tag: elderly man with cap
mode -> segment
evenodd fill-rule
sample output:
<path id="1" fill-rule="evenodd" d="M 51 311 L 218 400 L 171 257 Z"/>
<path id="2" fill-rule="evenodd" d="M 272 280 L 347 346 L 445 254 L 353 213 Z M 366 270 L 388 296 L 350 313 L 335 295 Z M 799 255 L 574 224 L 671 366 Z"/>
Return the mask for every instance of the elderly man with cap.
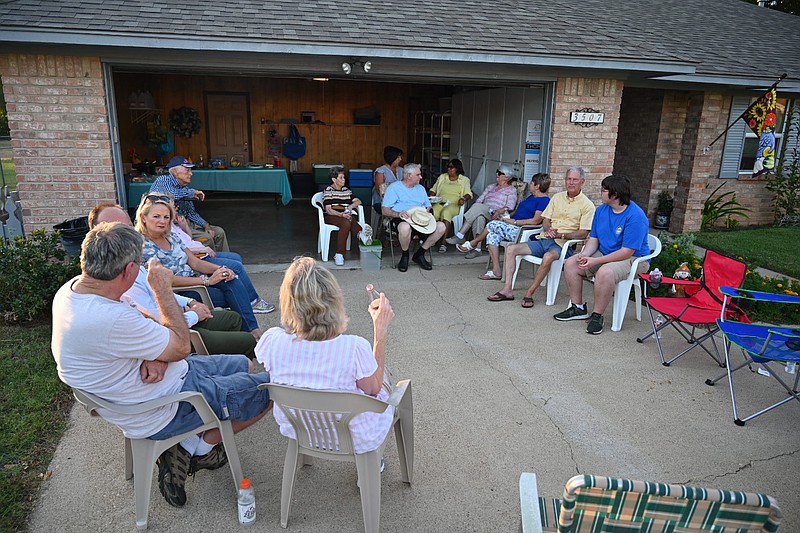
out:
<path id="1" fill-rule="evenodd" d="M 189 187 L 191 181 L 193 164 L 183 156 L 176 155 L 168 162 L 167 167 L 169 174 L 160 176 L 156 179 L 151 187 L 150 191 L 169 192 L 174 196 L 179 213 L 186 217 L 192 229 L 192 238 L 212 247 L 216 251 L 230 252 L 224 228 L 212 225 L 197 213 L 194 206 L 194 200 L 204 201 L 205 196 L 202 190 L 193 189 Z"/>
<path id="2" fill-rule="evenodd" d="M 472 228 L 474 236 L 480 235 L 483 231 L 487 222 L 491 220 L 498 220 L 505 214 L 510 212 L 515 208 L 518 197 L 517 189 L 509 183 L 517 176 L 511 165 L 501 164 L 496 172 L 497 178 L 497 183 L 488 186 L 464 215 L 464 223 L 455 236 L 445 240 L 450 244 L 463 244 L 466 240 L 466 234 Z M 473 249 L 471 245 L 465 257 L 471 259 L 481 255 L 481 243 L 479 243 Z"/>
<path id="3" fill-rule="evenodd" d="M 425 270 L 431 270 L 432 266 L 424 256 L 425 252 L 443 236 L 446 230 L 445 223 L 437 221 L 428 211 L 431 207 L 425 188 L 419 184 L 421 179 L 421 168 L 419 164 L 411 163 L 403 167 L 403 176 L 402 180 L 394 182 L 387 188 L 382 205 L 382 215 L 392 218 L 391 223 L 398 233 L 402 255 L 397 267 L 402 272 L 407 272 L 409 260 L 409 247 L 413 235 L 417 235 L 422 243 L 411 259 Z"/>

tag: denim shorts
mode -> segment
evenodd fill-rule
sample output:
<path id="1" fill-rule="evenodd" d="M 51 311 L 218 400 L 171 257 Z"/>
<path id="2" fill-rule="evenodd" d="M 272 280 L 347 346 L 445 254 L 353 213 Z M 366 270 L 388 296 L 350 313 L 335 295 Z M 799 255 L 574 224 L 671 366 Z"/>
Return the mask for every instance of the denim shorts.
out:
<path id="1" fill-rule="evenodd" d="M 188 391 L 201 392 L 211 408 L 219 419 L 245 421 L 254 418 L 265 410 L 269 401 L 268 390 L 258 390 L 258 385 L 269 382 L 269 374 L 265 372 L 252 374 L 248 372 L 249 360 L 244 355 L 214 355 L 212 356 L 191 356 L 186 359 L 189 366 L 181 392 Z M 164 440 L 199 427 L 204 423 L 190 402 L 181 402 L 173 419 L 162 429 L 148 438 L 154 440 Z"/>
<path id="2" fill-rule="evenodd" d="M 536 257 L 542 257 L 551 250 L 560 255 L 563 249 L 552 239 L 534 239 L 527 241 L 531 254 Z M 570 248 L 567 251 L 566 257 L 570 257 L 574 253 L 574 249 Z"/>

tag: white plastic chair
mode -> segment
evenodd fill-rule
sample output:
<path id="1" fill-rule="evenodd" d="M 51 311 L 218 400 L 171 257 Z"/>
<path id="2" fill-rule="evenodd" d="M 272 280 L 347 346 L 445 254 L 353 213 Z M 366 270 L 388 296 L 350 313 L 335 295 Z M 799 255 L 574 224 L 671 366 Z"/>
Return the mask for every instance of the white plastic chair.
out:
<path id="1" fill-rule="evenodd" d="M 203 425 L 190 431 L 165 440 L 135 439 L 124 438 L 125 458 L 125 479 L 134 479 L 134 486 L 137 529 L 143 530 L 147 529 L 148 514 L 153 476 L 153 465 L 162 453 L 184 439 L 208 429 L 219 428 L 233 477 L 235 495 L 243 476 L 239 458 L 230 421 L 221 421 L 216 416 L 201 393 L 197 392 L 184 392 L 133 405 L 118 405 L 76 388 L 71 388 L 75 397 L 91 416 L 101 416 L 100 409 L 120 414 L 146 416 L 151 410 L 177 402 L 187 401 L 192 404 L 203 421 Z"/>
<path id="2" fill-rule="evenodd" d="M 318 213 L 319 232 L 317 252 L 321 254 L 323 262 L 328 262 L 329 249 L 331 237 L 331 233 L 340 229 L 337 226 L 325 223 L 324 218 L 324 209 L 322 204 L 323 192 L 318 192 L 313 195 L 311 201 L 312 205 L 317 209 Z M 364 215 L 363 206 L 359 205 L 357 208 L 359 224 L 363 227 L 366 223 Z M 350 250 L 351 244 L 351 239 L 348 235 L 347 246 L 347 250 Z"/>
<path id="3" fill-rule="evenodd" d="M 649 260 L 659 255 L 662 249 L 662 242 L 655 236 L 648 233 L 648 245 L 651 251 L 649 255 L 638 257 L 633 261 L 630 272 L 627 278 L 616 285 L 614 293 L 613 308 L 612 331 L 620 331 L 623 323 L 631 289 L 634 289 L 635 301 L 636 319 L 641 322 L 642 294 L 641 283 L 637 274 L 637 268 L 640 262 Z"/>
<path id="4" fill-rule="evenodd" d="M 459 213 L 453 217 L 451 221 L 453 226 L 454 232 L 458 232 L 462 227 L 464 222 L 464 218 L 467 202 L 466 202 L 460 206 Z"/>
<path id="5" fill-rule="evenodd" d="M 554 305 L 557 294 L 564 263 L 567 258 L 567 250 L 574 245 L 585 242 L 579 239 L 568 240 L 562 247 L 561 255 L 551 264 L 551 268 L 544 282 L 547 286 L 546 305 Z M 514 287 L 522 260 L 533 264 L 535 268 L 542 264 L 542 258 L 531 255 L 518 255 L 516 258 L 516 266 L 512 282 L 512 291 Z"/>
<path id="6" fill-rule="evenodd" d="M 359 454 L 354 453 L 349 423 L 352 418 L 364 412 L 384 412 L 390 405 L 394 407 L 394 425 L 400 464 L 402 481 L 411 484 L 413 475 L 414 444 L 413 437 L 413 400 L 410 380 L 400 380 L 386 401 L 355 392 L 314 390 L 270 383 L 258 386 L 268 390 L 271 398 L 287 417 L 294 428 L 298 439 L 289 439 L 285 460 L 281 496 L 281 526 L 286 529 L 298 466 L 311 464 L 311 457 L 341 461 L 355 462 L 358 475 L 365 531 L 369 533 L 378 533 L 380 524 L 381 478 L 380 465 L 386 441 L 376 450 Z"/>
<path id="7" fill-rule="evenodd" d="M 532 236 L 541 233 L 542 229 L 540 225 L 536 226 L 530 225 L 523 225 L 517 235 L 517 239 L 514 242 L 503 240 L 498 244 L 499 252 L 499 258 L 503 260 L 505 253 L 505 248 L 513 244 L 516 244 L 527 241 Z M 501 281 L 505 281 L 505 268 L 501 265 L 497 265 L 497 267 L 501 268 Z M 491 256 L 487 261 L 487 269 L 491 268 Z M 519 265 L 519 260 L 516 264 Z"/>

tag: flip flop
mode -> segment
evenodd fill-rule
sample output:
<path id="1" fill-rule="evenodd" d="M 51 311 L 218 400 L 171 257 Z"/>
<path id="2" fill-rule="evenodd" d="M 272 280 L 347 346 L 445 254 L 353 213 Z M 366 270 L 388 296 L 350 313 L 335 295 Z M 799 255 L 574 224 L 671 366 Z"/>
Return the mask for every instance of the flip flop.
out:
<path id="1" fill-rule="evenodd" d="M 462 244 L 457 244 L 456 247 L 460 252 L 465 253 L 470 251 L 474 249 L 470 241 L 467 241 Z"/>
<path id="2" fill-rule="evenodd" d="M 515 299 L 514 296 L 507 296 L 498 291 L 492 295 L 487 297 L 487 300 L 494 302 L 508 301 L 512 301 Z"/>
<path id="3" fill-rule="evenodd" d="M 490 269 L 489 271 L 488 271 L 484 274 L 479 276 L 479 279 L 484 280 L 502 280 L 502 276 L 498 276 L 494 274 Z"/>
<path id="4" fill-rule="evenodd" d="M 534 302 L 533 298 L 529 297 L 524 297 L 522 301 L 521 307 L 526 308 L 533 308 L 534 306 Z"/>
<path id="5" fill-rule="evenodd" d="M 447 245 L 445 244 L 443 244 L 439 246 L 438 252 L 441 253 L 446 253 L 447 251 Z"/>

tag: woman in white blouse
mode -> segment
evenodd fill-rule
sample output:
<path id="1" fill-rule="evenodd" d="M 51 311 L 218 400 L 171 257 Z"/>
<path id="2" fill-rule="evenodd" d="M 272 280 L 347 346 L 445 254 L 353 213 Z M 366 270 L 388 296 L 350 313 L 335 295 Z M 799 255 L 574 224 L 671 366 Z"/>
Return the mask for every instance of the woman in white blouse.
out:
<path id="1" fill-rule="evenodd" d="M 391 306 L 383 293 L 368 306 L 374 328 L 374 341 L 372 346 L 362 337 L 345 334 L 348 322 L 341 289 L 332 273 L 310 257 L 300 257 L 293 261 L 286 273 L 280 289 L 281 327 L 268 329 L 255 348 L 256 357 L 270 374 L 271 383 L 323 390 L 338 390 L 364 393 L 385 400 L 389 392 L 383 388 L 385 367 L 385 347 L 388 335 L 388 328 L 394 316 Z M 350 423 L 356 454 L 376 450 L 384 440 L 393 420 L 393 409 L 389 408 L 382 413 L 364 413 L 354 418 Z M 290 438 L 296 438 L 293 428 L 277 405 L 273 412 L 282 434 Z"/>

